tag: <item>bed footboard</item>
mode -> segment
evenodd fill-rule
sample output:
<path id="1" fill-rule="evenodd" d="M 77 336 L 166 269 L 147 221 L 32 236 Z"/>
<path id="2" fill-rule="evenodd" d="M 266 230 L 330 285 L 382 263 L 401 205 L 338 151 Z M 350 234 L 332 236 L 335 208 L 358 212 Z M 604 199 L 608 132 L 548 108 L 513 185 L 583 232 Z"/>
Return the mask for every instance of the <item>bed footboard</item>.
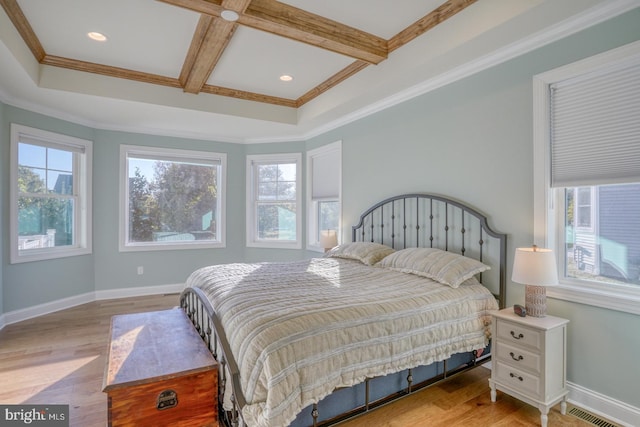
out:
<path id="1" fill-rule="evenodd" d="M 247 404 L 240 385 L 238 366 L 232 354 L 221 323 L 210 303 L 202 291 L 197 288 L 185 288 L 181 294 L 180 299 L 180 306 L 185 312 L 201 337 L 218 363 L 220 368 L 218 386 L 218 412 L 226 426 L 245 426 L 242 418 L 242 408 Z M 225 396 L 229 394 L 232 408 L 225 408 Z"/>

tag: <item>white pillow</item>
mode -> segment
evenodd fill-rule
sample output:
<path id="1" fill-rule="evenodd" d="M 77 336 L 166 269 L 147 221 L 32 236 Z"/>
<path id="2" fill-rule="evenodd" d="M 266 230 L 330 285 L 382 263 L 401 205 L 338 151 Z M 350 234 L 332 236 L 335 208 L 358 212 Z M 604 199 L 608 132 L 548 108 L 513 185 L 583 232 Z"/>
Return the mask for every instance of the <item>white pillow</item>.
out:
<path id="1" fill-rule="evenodd" d="M 409 248 L 394 252 L 377 263 L 376 266 L 426 277 L 452 287 L 457 288 L 461 283 L 479 273 L 490 269 L 490 267 L 474 259 L 457 254 L 433 248 Z"/>
<path id="2" fill-rule="evenodd" d="M 374 265 L 388 255 L 396 251 L 390 247 L 378 243 L 370 242 L 354 242 L 342 244 L 332 249 L 325 254 L 326 257 L 344 258 L 357 260 L 367 265 Z"/>

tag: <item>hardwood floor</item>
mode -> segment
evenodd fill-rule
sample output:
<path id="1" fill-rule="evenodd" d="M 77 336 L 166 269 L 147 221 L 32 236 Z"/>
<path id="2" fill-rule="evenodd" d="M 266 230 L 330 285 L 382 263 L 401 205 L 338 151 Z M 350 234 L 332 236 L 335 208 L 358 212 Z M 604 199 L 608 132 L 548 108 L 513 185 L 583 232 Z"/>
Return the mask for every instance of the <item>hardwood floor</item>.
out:
<path id="1" fill-rule="evenodd" d="M 104 427 L 107 421 L 106 396 L 101 390 L 107 351 L 110 320 L 112 315 L 172 308 L 178 304 L 178 295 L 163 295 L 100 301 L 87 304 L 6 326 L 0 333 L 0 404 L 70 404 L 70 427 Z M 490 402 L 488 382 L 489 370 L 478 368 L 343 424 L 342 427 L 405 427 L 469 425 L 478 426 L 539 426 L 539 411 L 533 407 L 522 403 L 500 392 L 496 404 Z M 588 427 L 592 425 L 569 415 L 561 416 L 558 405 L 549 413 L 549 425 Z"/>

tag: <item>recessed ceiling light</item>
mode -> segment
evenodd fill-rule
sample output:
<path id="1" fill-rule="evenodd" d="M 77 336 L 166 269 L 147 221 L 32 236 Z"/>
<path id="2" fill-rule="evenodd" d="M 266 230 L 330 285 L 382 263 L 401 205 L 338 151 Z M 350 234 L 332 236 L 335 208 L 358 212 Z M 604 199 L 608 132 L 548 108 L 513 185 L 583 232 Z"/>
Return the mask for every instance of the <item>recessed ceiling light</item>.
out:
<path id="1" fill-rule="evenodd" d="M 280 80 L 285 82 L 289 82 L 293 80 L 293 77 L 289 75 L 282 75 L 281 77 L 280 75 Z"/>
<path id="2" fill-rule="evenodd" d="M 93 40 L 102 42 L 107 40 L 107 38 L 104 34 L 97 32 L 90 32 L 86 34 L 88 35 L 87 36 Z"/>
<path id="3" fill-rule="evenodd" d="M 240 18 L 239 17 L 238 13 L 232 10 L 223 10 L 221 13 L 221 17 L 225 20 L 230 22 L 234 22 L 238 20 Z"/>

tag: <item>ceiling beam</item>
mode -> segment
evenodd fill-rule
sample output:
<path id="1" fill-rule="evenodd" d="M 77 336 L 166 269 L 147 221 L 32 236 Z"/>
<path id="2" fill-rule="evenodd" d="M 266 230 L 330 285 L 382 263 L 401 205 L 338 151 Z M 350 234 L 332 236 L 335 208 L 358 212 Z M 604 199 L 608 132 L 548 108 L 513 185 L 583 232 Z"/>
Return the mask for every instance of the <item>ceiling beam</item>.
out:
<path id="1" fill-rule="evenodd" d="M 111 66 L 89 62 L 66 58 L 53 55 L 47 55 L 39 62 L 43 65 L 46 65 L 107 76 L 141 82 L 177 88 L 181 87 L 180 83 L 177 79 L 168 77 Z"/>
<path id="2" fill-rule="evenodd" d="M 389 53 L 408 43 L 466 8 L 478 0 L 448 0 L 428 14 L 411 25 L 390 39 L 388 43 Z"/>
<path id="3" fill-rule="evenodd" d="M 231 22 L 206 14 L 202 14 L 193 36 L 191 44 L 183 65 L 179 79 L 185 92 L 197 94 L 202 90 L 227 46 L 237 27 L 236 22 Z M 236 11 L 240 16 L 252 0 L 224 0 L 221 5 L 223 9 Z"/>
<path id="4" fill-rule="evenodd" d="M 321 94 L 327 91 L 360 71 L 370 65 L 370 64 L 363 61 L 356 61 L 351 64 L 331 77 L 309 91 L 296 100 L 296 107 L 300 107 L 310 101 L 314 99 Z"/>
<path id="5" fill-rule="evenodd" d="M 42 61 L 46 54 L 44 49 L 16 0 L 0 0 L 0 4 L 4 9 L 7 15 L 38 62 Z"/>
<path id="6" fill-rule="evenodd" d="M 244 12 L 239 14 L 238 24 L 284 37 L 357 59 L 372 64 L 377 64 L 386 59 L 388 51 L 387 40 L 329 19 L 305 11 L 274 0 L 252 0 Z M 218 4 L 207 0 L 157 0 L 218 18 L 225 8 L 222 3 Z"/>

